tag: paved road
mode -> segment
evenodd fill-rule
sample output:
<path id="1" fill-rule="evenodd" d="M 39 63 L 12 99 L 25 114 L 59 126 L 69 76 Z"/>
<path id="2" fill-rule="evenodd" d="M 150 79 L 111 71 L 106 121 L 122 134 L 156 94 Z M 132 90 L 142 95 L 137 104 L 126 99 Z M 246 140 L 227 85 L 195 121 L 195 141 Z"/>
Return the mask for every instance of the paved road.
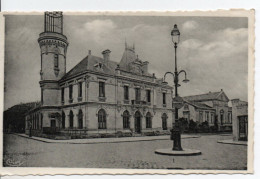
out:
<path id="1" fill-rule="evenodd" d="M 8 134 L 4 136 L 4 166 L 11 166 L 34 167 L 66 167 L 101 168 L 140 168 L 144 169 L 148 168 L 157 169 L 164 169 L 168 168 L 173 169 L 230 169 L 241 170 L 246 169 L 247 163 L 247 146 L 242 146 L 217 143 L 217 140 L 231 139 L 233 136 L 206 135 L 199 138 L 182 139 L 182 146 L 185 148 L 200 149 L 203 155 L 195 156 L 169 156 L 159 155 L 154 153 L 155 149 L 164 148 L 170 148 L 172 144 L 171 140 L 142 141 L 137 142 L 92 144 L 68 144 L 46 143 L 25 138 L 16 135 Z"/>

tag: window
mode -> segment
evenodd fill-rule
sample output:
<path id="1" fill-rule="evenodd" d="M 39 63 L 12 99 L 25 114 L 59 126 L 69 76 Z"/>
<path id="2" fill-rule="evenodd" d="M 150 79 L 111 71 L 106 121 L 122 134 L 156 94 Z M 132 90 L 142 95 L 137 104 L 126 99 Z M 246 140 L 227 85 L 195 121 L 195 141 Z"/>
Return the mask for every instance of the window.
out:
<path id="1" fill-rule="evenodd" d="M 135 88 L 135 99 L 136 101 L 140 101 L 141 99 L 141 92 L 140 88 Z"/>
<path id="2" fill-rule="evenodd" d="M 230 113 L 228 113 L 228 123 L 232 123 L 232 114 Z"/>
<path id="3" fill-rule="evenodd" d="M 164 113 L 163 112 L 162 119 L 162 126 L 163 130 L 167 130 L 167 115 Z"/>
<path id="4" fill-rule="evenodd" d="M 211 113 L 211 122 L 213 125 L 214 121 L 214 113 Z"/>
<path id="5" fill-rule="evenodd" d="M 43 89 L 41 87 L 41 104 L 43 104 Z"/>
<path id="6" fill-rule="evenodd" d="M 129 100 L 129 87 L 128 86 L 124 86 L 124 100 Z"/>
<path id="7" fill-rule="evenodd" d="M 64 88 L 61 88 L 61 102 L 64 102 Z"/>
<path id="8" fill-rule="evenodd" d="M 69 88 L 69 98 L 70 100 L 73 99 L 73 85 L 70 85 Z"/>
<path id="9" fill-rule="evenodd" d="M 190 111 L 183 111 L 183 118 L 187 119 L 189 122 L 190 118 Z"/>
<path id="10" fill-rule="evenodd" d="M 203 112 L 201 110 L 199 113 L 199 122 L 202 123 L 203 121 Z"/>
<path id="11" fill-rule="evenodd" d="M 163 105 L 166 105 L 166 93 L 163 93 Z"/>
<path id="12" fill-rule="evenodd" d="M 54 57 L 54 67 L 57 68 L 59 67 L 59 58 L 58 54 L 55 54 Z"/>
<path id="13" fill-rule="evenodd" d="M 103 82 L 99 82 L 99 97 L 105 97 L 105 83 Z"/>
<path id="14" fill-rule="evenodd" d="M 220 120 L 222 126 L 224 122 L 224 111 L 223 108 L 220 112 Z"/>
<path id="15" fill-rule="evenodd" d="M 43 114 L 41 112 L 41 129 L 43 126 Z"/>
<path id="16" fill-rule="evenodd" d="M 149 111 L 146 115 L 146 128 L 152 128 L 152 124 L 151 115 Z"/>
<path id="17" fill-rule="evenodd" d="M 62 110 L 62 129 L 66 128 L 65 127 L 65 114 Z"/>
<path id="18" fill-rule="evenodd" d="M 98 129 L 106 129 L 106 114 L 104 109 L 100 109 L 98 113 Z"/>
<path id="19" fill-rule="evenodd" d="M 81 129 L 83 128 L 83 114 L 81 109 L 80 108 L 78 115 L 78 128 Z"/>
<path id="20" fill-rule="evenodd" d="M 146 98 L 148 103 L 152 102 L 151 101 L 151 90 L 146 90 Z"/>
<path id="21" fill-rule="evenodd" d="M 70 118 L 69 123 L 69 127 L 72 128 L 73 128 L 73 124 L 74 116 L 72 111 L 70 111 L 69 116 L 69 120 Z"/>
<path id="22" fill-rule="evenodd" d="M 130 122 L 129 118 L 130 120 L 130 115 L 128 111 L 124 111 L 123 116 L 123 128 L 125 129 L 129 129 L 130 127 Z"/>
<path id="23" fill-rule="evenodd" d="M 40 115 L 36 114 L 36 129 L 39 129 L 40 128 L 39 123 L 39 116 Z"/>
<path id="24" fill-rule="evenodd" d="M 206 121 L 209 123 L 209 112 L 205 112 L 206 117 Z"/>
<path id="25" fill-rule="evenodd" d="M 82 96 L 82 82 L 79 82 L 78 87 L 78 97 L 81 98 Z"/>

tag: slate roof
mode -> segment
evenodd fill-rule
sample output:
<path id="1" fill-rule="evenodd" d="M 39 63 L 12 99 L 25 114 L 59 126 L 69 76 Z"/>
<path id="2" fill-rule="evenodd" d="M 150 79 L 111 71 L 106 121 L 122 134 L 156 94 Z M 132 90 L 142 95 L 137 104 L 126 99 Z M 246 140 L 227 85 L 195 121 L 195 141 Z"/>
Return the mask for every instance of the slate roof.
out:
<path id="1" fill-rule="evenodd" d="M 136 56 L 135 52 L 133 48 L 128 48 L 126 47 L 120 62 L 119 65 L 120 65 L 120 69 L 123 69 L 128 71 L 129 70 L 128 67 L 129 63 L 134 62 L 137 58 L 137 54 Z"/>
<path id="2" fill-rule="evenodd" d="M 221 92 L 210 92 L 205 94 L 197 95 L 183 97 L 184 100 L 189 101 L 200 101 L 213 100 L 218 99 L 218 96 L 224 91 L 219 91 Z"/>
<path id="3" fill-rule="evenodd" d="M 213 109 L 215 108 L 212 108 L 212 107 L 208 105 L 203 103 L 193 102 L 192 103 L 201 108 Z"/>
<path id="4" fill-rule="evenodd" d="M 86 57 L 81 61 L 73 68 L 68 72 L 67 72 L 61 80 L 61 81 L 71 78 L 69 77 L 73 77 L 88 70 L 92 71 L 96 71 L 102 73 L 110 74 L 113 75 L 115 74 L 115 70 L 117 66 L 117 63 L 113 61 L 105 61 L 103 58 L 91 55 L 89 55 Z M 100 62 L 101 66 L 102 64 L 102 70 L 100 70 L 98 66 Z"/>
<path id="5" fill-rule="evenodd" d="M 214 108 L 206 104 L 197 102 L 185 101 L 185 102 L 198 108 L 206 109 L 210 110 L 214 110 Z"/>

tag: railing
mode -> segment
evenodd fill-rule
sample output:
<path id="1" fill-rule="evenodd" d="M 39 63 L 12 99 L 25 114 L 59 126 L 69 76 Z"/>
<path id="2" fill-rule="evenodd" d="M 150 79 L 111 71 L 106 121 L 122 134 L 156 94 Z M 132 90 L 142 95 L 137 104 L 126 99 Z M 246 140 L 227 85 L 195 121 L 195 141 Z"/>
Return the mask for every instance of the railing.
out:
<path id="1" fill-rule="evenodd" d="M 150 104 L 146 102 L 148 101 L 135 100 L 131 100 L 131 104 L 134 105 L 148 105 Z"/>

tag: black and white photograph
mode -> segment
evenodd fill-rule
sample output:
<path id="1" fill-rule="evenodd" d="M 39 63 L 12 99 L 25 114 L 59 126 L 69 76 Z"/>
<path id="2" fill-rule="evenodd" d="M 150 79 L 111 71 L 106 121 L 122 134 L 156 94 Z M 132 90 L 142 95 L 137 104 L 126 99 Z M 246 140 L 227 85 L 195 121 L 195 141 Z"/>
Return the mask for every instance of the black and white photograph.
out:
<path id="1" fill-rule="evenodd" d="M 19 168 L 28 169 L 32 167 L 37 168 L 90 169 L 123 169 L 127 171 L 138 169 L 147 173 L 186 171 L 195 171 L 252 173 L 253 157 L 253 65 L 254 61 L 252 43 L 254 32 L 252 28 L 254 12 L 245 10 L 240 13 L 229 11 L 218 11 L 209 15 L 205 12 L 181 13 L 144 12 L 106 13 L 75 13 L 63 11 L 47 11 L 40 13 L 2 13 L 4 36 L 4 85 L 2 170 Z"/>

